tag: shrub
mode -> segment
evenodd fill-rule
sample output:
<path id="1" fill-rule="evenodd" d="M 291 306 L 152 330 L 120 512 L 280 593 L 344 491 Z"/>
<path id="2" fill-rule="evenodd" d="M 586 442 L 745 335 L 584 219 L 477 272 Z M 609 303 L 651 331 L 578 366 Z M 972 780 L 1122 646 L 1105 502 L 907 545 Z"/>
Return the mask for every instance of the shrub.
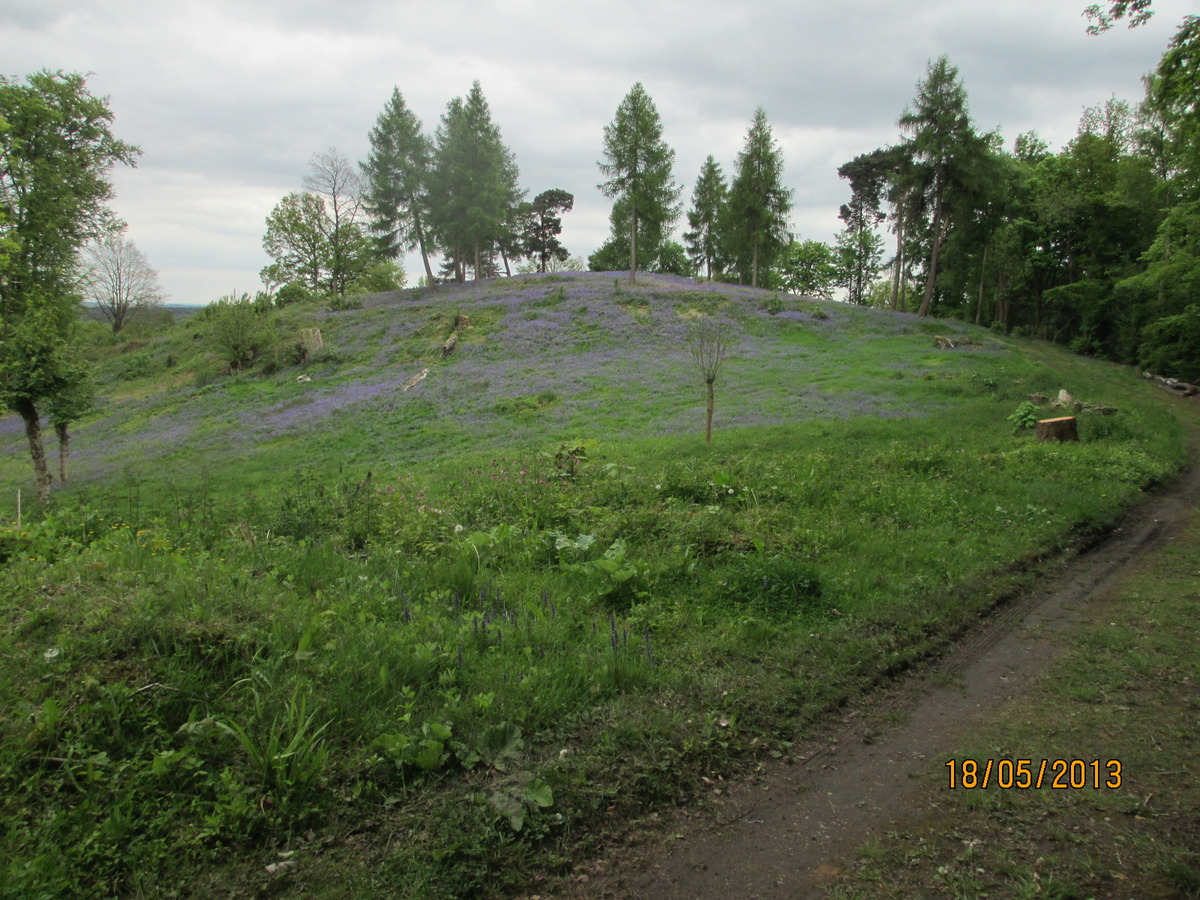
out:
<path id="1" fill-rule="evenodd" d="M 1038 407 L 1029 401 L 1023 401 L 1012 414 L 1008 417 L 1008 421 L 1012 424 L 1015 430 L 1020 430 L 1034 428 L 1037 424 L 1039 412 Z"/>
<path id="2" fill-rule="evenodd" d="M 205 335 L 212 349 L 228 366 L 231 371 L 242 369 L 273 348 L 276 340 L 273 321 L 264 305 L 242 293 L 241 297 L 230 295 L 222 298 L 206 307 L 200 315 L 205 326 Z"/>

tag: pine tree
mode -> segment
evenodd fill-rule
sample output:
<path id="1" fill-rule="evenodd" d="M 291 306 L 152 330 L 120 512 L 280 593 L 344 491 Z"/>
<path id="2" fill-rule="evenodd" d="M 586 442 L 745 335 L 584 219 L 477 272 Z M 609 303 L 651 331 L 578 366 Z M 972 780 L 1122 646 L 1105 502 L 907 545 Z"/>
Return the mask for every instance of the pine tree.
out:
<path id="1" fill-rule="evenodd" d="M 708 280 L 721 273 L 723 260 L 720 227 L 728 190 L 720 164 L 711 155 L 706 158 L 694 188 L 692 198 L 692 208 L 686 213 L 690 230 L 683 235 L 690 258 L 697 267 L 703 266 Z"/>
<path id="2" fill-rule="evenodd" d="M 449 103 L 436 135 L 436 158 L 433 177 L 435 221 L 448 257 L 455 262 L 457 279 L 465 279 L 464 264 L 470 260 L 477 280 L 485 271 L 485 249 L 490 263 L 493 250 L 512 228 L 515 210 L 523 195 L 518 186 L 519 173 L 513 155 L 502 140 L 499 128 L 492 122 L 490 109 L 477 80 L 466 98 L 455 98 Z"/>
<path id="3" fill-rule="evenodd" d="M 607 197 L 617 198 L 612 218 L 614 229 L 628 216 L 630 282 L 635 283 L 638 264 L 638 237 L 644 223 L 660 235 L 669 229 L 679 215 L 680 209 L 677 202 L 682 189 L 675 183 L 672 169 L 676 152 L 663 141 L 661 119 L 653 102 L 639 81 L 635 84 L 619 106 L 613 121 L 604 129 L 604 152 L 607 162 L 598 163 L 601 173 L 609 179 L 597 186 Z"/>
<path id="4" fill-rule="evenodd" d="M 421 122 L 407 106 L 399 89 L 394 87 L 392 95 L 369 134 L 371 149 L 367 160 L 362 166 L 366 181 L 364 204 L 384 255 L 395 259 L 403 250 L 419 248 L 429 285 L 436 285 L 429 259 L 427 230 L 432 143 L 421 131 Z"/>
<path id="5" fill-rule="evenodd" d="M 768 270 L 789 241 L 788 216 L 791 206 L 791 191 L 782 185 L 783 165 L 782 152 L 775 141 L 764 110 L 760 107 L 756 110 L 753 122 L 747 133 L 744 146 L 737 159 L 735 172 L 726 205 L 726 225 L 723 229 L 729 250 L 738 267 L 740 280 L 744 283 L 748 273 L 751 286 L 758 287 L 760 271 Z"/>
<path id="6" fill-rule="evenodd" d="M 926 78 L 920 83 L 912 106 L 900 117 L 899 126 L 910 135 L 902 145 L 911 160 L 921 196 L 931 214 L 929 248 L 924 295 L 917 314 L 928 315 L 938 272 L 939 256 L 955 217 L 966 212 L 956 200 L 960 200 L 977 156 L 986 151 L 986 142 L 974 131 L 967 107 L 967 96 L 956 69 L 945 55 L 929 65 Z"/>

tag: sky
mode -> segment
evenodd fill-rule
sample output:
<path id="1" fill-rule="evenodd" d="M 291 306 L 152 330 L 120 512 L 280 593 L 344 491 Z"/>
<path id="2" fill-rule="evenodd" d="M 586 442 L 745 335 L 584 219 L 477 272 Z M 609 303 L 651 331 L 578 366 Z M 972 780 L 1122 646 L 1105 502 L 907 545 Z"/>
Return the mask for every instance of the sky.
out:
<path id="1" fill-rule="evenodd" d="M 607 238 L 610 203 L 597 188 L 603 131 L 633 83 L 641 81 L 659 109 L 686 205 L 705 157 L 712 154 L 730 175 L 756 108 L 764 107 L 784 157 L 786 183 L 793 191 L 792 228 L 800 238 L 833 241 L 848 191 L 836 168 L 854 157 L 899 140 L 897 122 L 932 60 L 945 53 L 961 74 L 976 127 L 1001 132 L 1008 147 L 1019 133 L 1035 130 L 1057 150 L 1074 136 L 1082 112 L 1115 96 L 1134 102 L 1184 15 L 1200 13 L 1198 0 L 1154 0 L 1155 16 L 1147 26 L 1088 36 L 1082 0 L 750 0 L 738 3 L 691 0 L 247 0 L 0 0 L 2 72 L 17 77 L 44 69 L 85 73 L 92 93 L 109 98 L 116 136 L 143 149 L 137 167 L 113 170 L 114 208 L 153 267 L 172 303 L 204 304 L 226 294 L 260 290 L 265 218 L 284 195 L 301 189 L 312 155 L 333 147 L 353 161 L 366 159 L 369 131 L 396 86 L 431 135 L 448 103 L 479 81 L 530 198 L 548 188 L 566 189 L 576 197 L 560 238 L 572 253 L 585 257 Z M 419 262 L 409 259 L 410 283 L 419 273 Z"/>

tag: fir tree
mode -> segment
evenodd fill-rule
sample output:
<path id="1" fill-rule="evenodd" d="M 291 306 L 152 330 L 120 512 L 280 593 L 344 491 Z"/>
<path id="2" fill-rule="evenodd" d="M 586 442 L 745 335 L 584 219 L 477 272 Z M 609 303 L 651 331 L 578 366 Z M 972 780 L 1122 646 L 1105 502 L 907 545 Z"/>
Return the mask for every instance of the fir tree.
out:
<path id="1" fill-rule="evenodd" d="M 636 83 L 620 104 L 613 121 L 604 129 L 604 153 L 607 161 L 598 163 L 601 173 L 609 178 L 598 186 L 605 196 L 618 199 L 613 211 L 614 239 L 618 238 L 616 228 L 628 216 L 630 282 L 635 283 L 638 264 L 638 237 L 644 223 L 660 236 L 669 229 L 679 214 L 678 199 L 682 189 L 675 183 L 672 170 L 675 153 L 662 139 L 662 123 L 653 101 L 640 83 Z"/>
<path id="2" fill-rule="evenodd" d="M 465 277 L 464 264 L 471 261 L 476 278 L 483 277 L 485 249 L 490 263 L 493 249 L 511 229 L 515 210 L 522 197 L 518 184 L 519 173 L 513 155 L 502 140 L 499 128 L 492 121 L 489 107 L 477 80 L 466 98 L 456 98 L 449 103 L 437 132 L 433 192 L 437 229 L 449 258 L 454 261 L 456 276 L 461 282 Z"/>
<path id="3" fill-rule="evenodd" d="M 429 285 L 435 284 L 429 258 L 427 231 L 432 142 L 422 133 L 420 121 L 407 106 L 399 89 L 395 88 L 369 135 L 371 149 L 367 160 L 362 166 L 366 181 L 364 204 L 383 255 L 394 258 L 407 249 L 419 248 Z"/>
<path id="4" fill-rule="evenodd" d="M 723 230 L 730 253 L 738 267 L 740 281 L 744 283 L 748 274 L 751 286 L 758 287 L 760 271 L 768 270 L 789 241 L 788 220 L 791 204 L 791 191 L 782 185 L 783 163 L 782 152 L 775 141 L 764 110 L 760 107 L 756 111 L 742 151 L 738 155 L 735 172 L 726 205 L 726 224 Z"/>
<path id="5" fill-rule="evenodd" d="M 686 213 L 690 230 L 683 235 L 689 256 L 697 268 L 703 266 L 707 278 L 711 280 L 715 273 L 719 276 L 723 267 L 720 226 L 728 190 L 720 164 L 711 155 L 706 158 L 694 188 L 692 198 L 692 208 Z"/>

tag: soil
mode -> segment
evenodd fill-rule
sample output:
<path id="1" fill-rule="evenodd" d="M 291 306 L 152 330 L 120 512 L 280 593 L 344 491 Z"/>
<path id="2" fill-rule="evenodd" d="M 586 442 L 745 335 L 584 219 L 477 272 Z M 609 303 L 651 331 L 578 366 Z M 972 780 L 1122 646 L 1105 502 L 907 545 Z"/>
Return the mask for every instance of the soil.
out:
<path id="1" fill-rule="evenodd" d="M 1036 591 L 998 608 L 947 655 L 910 673 L 864 705 L 828 722 L 828 738 L 800 749 L 790 762 L 769 761 L 753 778 L 738 784 L 714 784 L 712 802 L 703 809 L 685 809 L 671 815 L 630 847 L 613 845 L 606 857 L 579 869 L 562 897 L 672 900 L 738 897 L 747 900 L 801 900 L 824 897 L 826 884 L 841 872 L 857 848 L 918 809 L 923 797 L 945 787 L 945 761 L 991 712 L 1021 696 L 1060 654 L 1063 634 L 1077 626 L 1090 599 L 1101 596 L 1124 569 L 1179 528 L 1188 510 L 1200 500 L 1200 469 L 1194 460 L 1168 490 L 1145 497 L 1109 536 L 1085 552 L 1062 563 L 1061 570 Z"/>

